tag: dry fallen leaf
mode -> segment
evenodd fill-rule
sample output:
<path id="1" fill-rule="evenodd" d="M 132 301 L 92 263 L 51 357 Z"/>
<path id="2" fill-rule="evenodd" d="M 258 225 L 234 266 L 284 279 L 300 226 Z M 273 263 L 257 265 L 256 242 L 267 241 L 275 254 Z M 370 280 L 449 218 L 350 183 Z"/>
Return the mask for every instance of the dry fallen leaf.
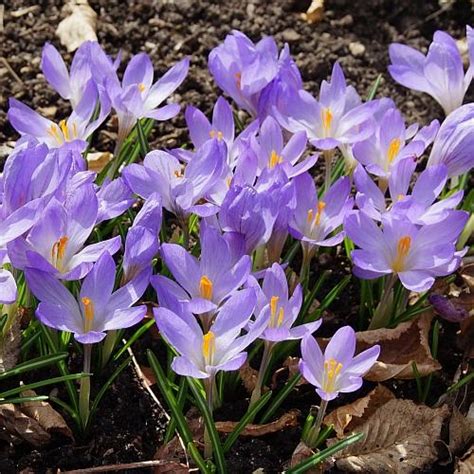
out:
<path id="1" fill-rule="evenodd" d="M 47 444 L 50 442 L 51 438 L 50 434 L 41 426 L 39 422 L 25 414 L 15 404 L 2 404 L 0 407 L 0 427 L 4 427 L 8 433 L 21 439 L 36 447 L 42 446 Z"/>
<path id="2" fill-rule="evenodd" d="M 467 285 L 472 293 L 473 291 L 474 293 L 474 263 L 469 263 L 471 264 L 464 265 L 460 270 L 460 274 L 463 280 Z"/>
<path id="3" fill-rule="evenodd" d="M 316 453 L 301 440 L 293 452 L 290 463 L 290 467 L 294 467 L 298 465 Z M 323 465 L 319 465 L 306 471 L 309 474 L 316 474 L 324 471 Z"/>
<path id="4" fill-rule="evenodd" d="M 287 413 L 286 413 L 276 420 L 266 424 L 260 425 L 248 424 L 240 434 L 240 436 L 258 437 L 277 432 L 288 428 L 298 426 L 298 420 L 299 410 L 291 410 Z M 228 434 L 232 432 L 238 423 L 236 422 L 227 421 L 225 422 L 217 422 L 215 423 L 217 431 L 221 433 Z"/>
<path id="5" fill-rule="evenodd" d="M 88 169 L 97 173 L 101 172 L 113 158 L 113 154 L 109 152 L 92 152 L 88 153 L 86 157 L 88 165 Z"/>
<path id="6" fill-rule="evenodd" d="M 21 336 L 20 317 L 16 317 L 13 322 L 4 339 L 0 338 L 0 372 L 3 372 L 16 366 L 20 351 Z"/>
<path id="7" fill-rule="evenodd" d="M 449 448 L 452 453 L 457 454 L 461 453 L 472 439 L 473 441 L 474 433 L 474 424 L 473 411 L 471 408 L 466 416 L 465 416 L 460 412 L 456 406 L 454 406 L 449 425 Z"/>
<path id="8" fill-rule="evenodd" d="M 324 15 L 324 0 L 312 0 L 310 5 L 306 12 L 301 14 L 302 19 L 309 23 L 309 24 L 318 23 L 323 19 Z"/>
<path id="9" fill-rule="evenodd" d="M 69 15 L 59 23 L 55 33 L 59 38 L 61 43 L 67 48 L 68 52 L 75 51 L 80 45 L 86 41 L 98 41 L 96 33 L 97 19 L 97 15 L 93 9 L 88 4 L 87 0 L 70 0 L 65 6 L 63 10 Z"/>
<path id="10" fill-rule="evenodd" d="M 444 420 L 449 414 L 449 408 L 445 406 L 435 409 L 422 405 L 417 405 L 410 400 L 395 399 L 389 401 L 380 407 L 367 421 L 357 428 L 357 432 L 365 433 L 365 438 L 359 442 L 339 452 L 335 456 L 337 468 L 347 472 L 358 472 L 379 474 L 384 473 L 394 473 L 401 474 L 414 472 L 430 466 L 438 457 L 435 447 L 435 442 L 439 439 Z M 333 439 L 328 442 L 330 446 L 339 440 Z"/>
<path id="11" fill-rule="evenodd" d="M 254 369 L 249 364 L 247 360 L 244 365 L 239 369 L 239 374 L 246 390 L 249 394 L 254 390 L 256 383 L 258 375 L 258 370 Z"/>
<path id="12" fill-rule="evenodd" d="M 38 422 L 43 429 L 50 434 L 55 433 L 59 433 L 66 437 L 73 439 L 73 434 L 63 417 L 46 401 L 30 401 L 21 404 L 20 408 L 23 413 Z M 33 397 L 37 395 L 33 390 L 26 390 L 20 395 L 24 397 Z"/>
<path id="13" fill-rule="evenodd" d="M 325 417 L 323 422 L 327 426 L 332 425 L 338 438 L 343 438 L 345 433 L 355 431 L 357 427 L 370 417 L 375 411 L 390 400 L 395 398 L 394 394 L 388 389 L 382 385 L 378 385 L 377 387 L 364 397 L 357 400 L 350 404 L 339 407 L 334 410 Z"/>
<path id="14" fill-rule="evenodd" d="M 474 474 L 474 446 L 473 444 L 463 457 L 457 461 L 455 467 L 454 474 Z"/>

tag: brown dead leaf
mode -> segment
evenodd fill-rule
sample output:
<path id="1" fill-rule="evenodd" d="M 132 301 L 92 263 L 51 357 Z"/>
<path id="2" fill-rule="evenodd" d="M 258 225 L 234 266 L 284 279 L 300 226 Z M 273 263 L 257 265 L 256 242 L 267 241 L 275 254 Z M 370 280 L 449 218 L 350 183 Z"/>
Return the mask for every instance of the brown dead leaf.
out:
<path id="1" fill-rule="evenodd" d="M 243 382 L 244 386 L 248 393 L 252 393 L 255 387 L 258 375 L 258 371 L 249 365 L 247 360 L 244 365 L 239 369 L 239 374 Z"/>
<path id="2" fill-rule="evenodd" d="M 302 441 L 301 440 L 293 452 L 290 463 L 290 467 L 294 467 L 306 460 L 308 458 L 312 456 L 315 452 Z M 324 471 L 322 466 L 320 465 L 305 471 L 309 474 L 316 474 Z"/>
<path id="3" fill-rule="evenodd" d="M 88 169 L 97 173 L 101 172 L 113 158 L 113 154 L 109 152 L 92 152 L 88 153 L 86 158 L 88 165 Z"/>
<path id="4" fill-rule="evenodd" d="M 471 317 L 460 322 L 460 331 L 457 336 L 457 344 L 463 351 L 466 359 L 474 359 L 474 316 Z"/>
<path id="5" fill-rule="evenodd" d="M 150 367 L 144 366 L 140 366 L 140 371 L 142 372 L 137 375 L 142 379 L 143 383 L 149 387 L 150 387 L 156 383 L 156 379 L 154 371 Z"/>
<path id="6" fill-rule="evenodd" d="M 0 407 L 0 427 L 4 427 L 6 431 L 36 447 L 40 447 L 49 443 L 51 439 L 50 434 L 41 426 L 39 422 L 23 413 L 15 404 L 2 404 Z"/>
<path id="7" fill-rule="evenodd" d="M 471 408 L 466 416 L 463 415 L 455 405 L 453 409 L 449 425 L 449 446 L 451 453 L 458 454 L 463 451 L 470 441 L 472 441 L 474 436 L 474 424 L 473 411 Z"/>
<path id="8" fill-rule="evenodd" d="M 435 442 L 439 439 L 444 420 L 450 414 L 447 406 L 433 409 L 423 405 L 417 405 L 410 400 L 393 399 L 389 401 L 380 407 L 367 421 L 356 429 L 365 434 L 365 438 L 359 442 L 339 452 L 335 456 L 337 467 L 345 472 L 358 472 L 379 474 L 384 473 L 395 473 L 400 474 L 411 473 L 429 466 L 437 459 L 438 455 L 435 448 Z M 327 443 L 331 445 L 337 442 L 336 438 Z"/>
<path id="9" fill-rule="evenodd" d="M 16 316 L 4 339 L 0 337 L 0 372 L 3 372 L 16 366 L 20 351 L 21 335 L 20 318 Z"/>
<path id="10" fill-rule="evenodd" d="M 55 33 L 59 38 L 61 43 L 67 48 L 68 52 L 75 51 L 80 45 L 86 41 L 99 41 L 96 34 L 97 20 L 97 15 L 94 10 L 90 7 L 87 0 L 70 0 L 65 6 L 63 10 L 69 15 L 59 23 Z"/>
<path id="11" fill-rule="evenodd" d="M 277 432 L 288 428 L 298 426 L 298 420 L 299 410 L 290 410 L 289 412 L 284 414 L 278 419 L 269 423 L 261 425 L 248 424 L 240 434 L 240 436 L 258 437 Z M 227 421 L 225 422 L 217 422 L 215 423 L 217 431 L 221 433 L 228 434 L 234 430 L 238 423 L 236 422 Z"/>
<path id="12" fill-rule="evenodd" d="M 165 463 L 155 467 L 153 472 L 156 474 L 189 474 L 189 468 L 185 464 L 179 463 L 175 461 L 166 461 Z"/>
<path id="13" fill-rule="evenodd" d="M 463 280 L 466 284 L 471 292 L 472 293 L 474 293 L 474 263 L 470 263 L 470 264 L 465 265 L 461 268 L 460 273 L 461 276 Z"/>
<path id="14" fill-rule="evenodd" d="M 338 438 L 343 438 L 345 433 L 355 431 L 357 427 L 363 423 L 379 408 L 390 400 L 395 398 L 394 394 L 380 383 L 377 387 L 364 397 L 357 400 L 350 404 L 339 407 L 334 410 L 325 417 L 323 421 L 326 426 L 332 425 Z"/>
<path id="15" fill-rule="evenodd" d="M 324 0 L 312 0 L 310 5 L 306 12 L 301 14 L 302 19 L 311 24 L 318 23 L 323 20 L 324 14 Z"/>
<path id="16" fill-rule="evenodd" d="M 30 401 L 21 404 L 20 408 L 23 413 L 38 422 L 45 431 L 50 434 L 54 433 L 58 433 L 73 440 L 73 436 L 72 432 L 61 415 L 46 401 Z M 20 395 L 24 397 L 33 397 L 37 395 L 33 390 L 26 390 Z"/>
<path id="17" fill-rule="evenodd" d="M 463 457 L 456 462 L 454 474 L 474 474 L 474 443 Z"/>

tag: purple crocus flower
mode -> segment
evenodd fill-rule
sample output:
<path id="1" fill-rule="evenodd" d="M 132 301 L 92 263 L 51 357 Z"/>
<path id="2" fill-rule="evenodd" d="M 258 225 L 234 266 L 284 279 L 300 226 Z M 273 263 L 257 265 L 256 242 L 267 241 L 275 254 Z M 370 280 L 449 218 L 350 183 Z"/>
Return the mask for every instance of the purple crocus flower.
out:
<path id="1" fill-rule="evenodd" d="M 151 275 L 151 263 L 158 251 L 159 247 L 159 241 L 158 237 L 161 226 L 162 216 L 161 197 L 156 193 L 150 196 L 145 202 L 129 230 L 126 236 L 123 260 L 123 275 L 122 282 L 127 282 L 133 279 L 143 270 L 149 269 Z"/>
<path id="2" fill-rule="evenodd" d="M 439 132 L 434 142 L 427 166 L 432 166 L 442 163 L 446 165 L 448 169 L 448 177 L 454 177 L 460 175 L 469 171 L 474 165 L 474 135 L 472 131 L 474 126 L 474 104 L 470 103 L 462 106 L 453 112 L 449 114 L 440 127 Z"/>
<path id="3" fill-rule="evenodd" d="M 343 240 L 345 234 L 341 231 L 330 237 L 331 233 L 341 226 L 346 214 L 353 206 L 353 201 L 350 197 L 350 179 L 346 177 L 339 178 L 329 189 L 321 199 L 319 199 L 314 180 L 307 172 L 293 179 L 296 191 L 296 206 L 289 223 L 289 232 L 297 239 L 302 241 L 303 246 L 313 247 L 318 246 L 335 246 Z"/>
<path id="4" fill-rule="evenodd" d="M 158 81 L 153 84 L 153 66 L 148 54 L 140 53 L 132 58 L 126 67 L 121 86 L 116 76 L 108 75 L 105 80 L 105 86 L 118 117 L 118 131 L 117 146 L 120 146 L 133 128 L 138 120 L 142 118 L 150 118 L 161 121 L 170 119 L 177 115 L 180 109 L 179 104 L 170 104 L 159 107 L 183 82 L 187 74 L 189 66 L 189 58 L 183 59 L 165 73 Z"/>
<path id="5" fill-rule="evenodd" d="M 336 331 L 323 353 L 314 337 L 310 335 L 305 336 L 301 344 L 302 359 L 299 364 L 300 372 L 309 383 L 316 387 L 316 391 L 323 401 L 331 401 L 340 393 L 348 393 L 358 390 L 363 384 L 363 375 L 369 371 L 376 361 L 380 353 L 380 345 L 375 345 L 355 356 L 356 338 L 354 330 L 350 326 L 345 326 Z"/>
<path id="6" fill-rule="evenodd" d="M 132 164 L 125 168 L 122 174 L 126 182 L 133 192 L 145 199 L 158 190 L 161 195 L 163 207 L 176 215 L 181 219 L 192 213 L 202 216 L 208 216 L 216 213 L 218 209 L 213 203 L 203 202 L 215 183 L 215 180 L 221 177 L 225 164 L 225 146 L 215 139 L 203 144 L 188 165 L 184 168 L 174 156 L 164 151 L 153 151 L 147 154 L 142 165 Z"/>
<path id="7" fill-rule="evenodd" d="M 293 133 L 305 131 L 311 143 L 316 147 L 323 150 L 330 150 L 345 144 L 351 144 L 369 137 L 373 131 L 373 124 L 372 117 L 374 104 L 370 102 L 363 104 L 354 88 L 347 85 L 341 67 L 335 62 L 330 82 L 323 81 L 321 85 L 319 101 L 306 91 L 289 87 L 284 90 L 279 98 L 277 106 L 272 113 L 283 127 Z"/>
<path id="8" fill-rule="evenodd" d="M 447 275 L 455 271 L 460 265 L 463 252 L 456 252 L 455 244 L 467 221 L 468 213 L 461 211 L 451 211 L 445 219 L 437 223 L 419 227 L 411 223 L 408 219 L 390 215 L 383 219 L 383 229 L 379 228 L 374 221 L 362 212 L 353 210 L 345 219 L 344 228 L 347 235 L 360 249 L 353 250 L 354 275 L 364 279 L 371 279 L 386 275 L 396 274 L 407 289 L 418 292 L 426 291 L 433 285 L 435 277 Z"/>
<path id="9" fill-rule="evenodd" d="M 31 229 L 26 237 L 21 237 L 7 245 L 13 266 L 20 269 L 31 267 L 51 274 L 58 278 L 66 280 L 76 280 L 84 277 L 92 268 L 94 262 L 106 251 L 113 255 L 119 250 L 121 243 L 119 236 L 83 247 L 89 237 L 96 223 L 98 211 L 98 202 L 92 184 L 87 184 L 78 188 L 72 193 L 64 204 L 53 197 L 44 211 L 41 219 Z"/>
<path id="10" fill-rule="evenodd" d="M 431 95 L 443 108 L 446 116 L 461 106 L 466 92 L 471 82 L 474 66 L 472 59 L 474 48 L 474 41 L 472 37 L 472 30 L 468 25 L 467 32 L 471 63 L 468 71 L 464 74 L 462 58 L 455 41 L 450 35 L 442 31 L 436 31 L 426 57 L 420 52 L 408 46 L 396 43 L 390 45 L 389 52 L 391 63 L 388 69 L 393 79 L 404 86 Z"/>
<path id="11" fill-rule="evenodd" d="M 67 146 L 83 151 L 87 145 L 87 139 L 104 121 L 110 111 L 110 103 L 105 93 L 100 93 L 94 81 L 90 80 L 85 88 L 81 100 L 68 119 L 62 120 L 57 124 L 42 116 L 26 105 L 11 97 L 9 104 L 8 118 L 14 128 L 22 135 L 30 135 L 36 138 L 40 143 L 44 143 L 50 148 L 56 148 Z M 97 118 L 92 121 L 98 100 L 100 103 L 100 112 Z"/>
<path id="12" fill-rule="evenodd" d="M 466 319 L 470 317 L 469 311 L 464 307 L 462 305 L 456 304 L 456 298 L 451 299 L 443 295 L 437 294 L 433 294 L 429 296 L 429 301 L 433 306 L 437 314 L 438 314 L 444 319 L 451 322 L 459 323 Z"/>
<path id="13" fill-rule="evenodd" d="M 130 208 L 135 201 L 132 191 L 130 189 L 125 183 L 122 176 L 111 181 L 107 178 L 104 181 L 96 193 L 98 201 L 98 215 L 96 225 L 106 220 L 112 219 L 124 213 L 128 209 Z"/>
<path id="14" fill-rule="evenodd" d="M 246 327 L 253 313 L 256 301 L 256 296 L 253 289 L 246 289 L 235 294 L 222 306 L 214 322 L 208 331 L 204 332 L 194 317 L 190 314 L 177 314 L 165 308 L 160 307 L 153 310 L 158 328 L 168 342 L 179 354 L 172 362 L 172 367 L 175 372 L 180 375 L 203 379 L 213 378 L 217 372 L 238 370 L 245 362 L 247 355 L 244 351 L 253 341 L 259 337 L 267 323 L 264 319 L 253 325 L 246 334 L 241 335 L 242 330 Z"/>
<path id="15" fill-rule="evenodd" d="M 235 29 L 231 34 L 227 35 L 225 41 L 210 52 L 208 64 L 210 71 L 219 87 L 233 99 L 239 107 L 248 111 L 252 116 L 257 117 L 260 93 L 276 76 L 278 72 L 278 50 L 274 38 L 267 36 L 255 44 L 245 35 Z"/>
<path id="16" fill-rule="evenodd" d="M 398 162 L 410 157 L 419 158 L 434 139 L 439 128 L 439 123 L 436 119 L 428 126 L 423 128 L 416 134 L 418 126 L 415 124 L 406 129 L 404 120 L 402 115 L 398 109 L 393 108 L 387 110 L 382 117 L 377 126 L 373 135 L 365 140 L 359 142 L 354 145 L 352 151 L 355 158 L 366 167 L 367 171 L 384 179 L 388 179 L 392 169 Z M 410 138 L 412 140 L 407 143 Z"/>
<path id="17" fill-rule="evenodd" d="M 300 325 L 294 328 L 292 327 L 296 320 L 301 309 L 302 301 L 302 288 L 300 284 L 297 285 L 291 297 L 289 295 L 288 285 L 284 271 L 280 264 L 274 263 L 270 268 L 266 270 L 261 289 L 255 279 L 252 279 L 250 284 L 257 291 L 257 303 L 255 314 L 260 315 L 256 318 L 263 317 L 268 320 L 268 326 L 259 338 L 271 342 L 279 342 L 294 339 L 300 339 L 307 334 L 311 334 L 318 329 L 322 321 L 320 320 Z"/>
<path id="18" fill-rule="evenodd" d="M 272 117 L 267 117 L 263 122 L 260 128 L 258 136 L 250 138 L 250 145 L 255 152 L 257 159 L 257 174 L 259 175 L 265 169 L 273 170 L 278 167 L 282 168 L 288 178 L 291 178 L 305 172 L 309 169 L 316 163 L 318 156 L 313 155 L 298 163 L 305 150 L 307 142 L 305 131 L 298 132 L 291 136 L 291 137 L 285 146 L 281 128 L 277 121 Z"/>
<path id="19" fill-rule="evenodd" d="M 0 304 L 13 304 L 17 299 L 17 287 L 15 279 L 10 271 L 4 268 L 0 268 Z M 6 250 L 0 250 L 0 265 L 8 264 L 8 256 Z"/>
<path id="20" fill-rule="evenodd" d="M 217 229 L 201 222 L 200 240 L 201 244 L 201 256 L 199 260 L 190 254 L 180 245 L 163 243 L 161 247 L 161 254 L 165 264 L 170 270 L 176 280 L 186 293 L 184 301 L 188 301 L 189 310 L 196 314 L 214 313 L 221 304 L 225 300 L 242 286 L 248 278 L 251 267 L 251 263 L 249 255 L 243 255 L 236 261 L 229 243 Z M 182 300 L 184 295 L 180 292 L 177 296 Z"/>
<path id="21" fill-rule="evenodd" d="M 459 204 L 463 196 L 463 191 L 456 192 L 452 196 L 434 203 L 444 188 L 448 178 L 447 169 L 443 164 L 430 167 L 421 172 L 416 181 L 411 192 L 409 190 L 410 182 L 417 163 L 410 158 L 406 158 L 394 166 L 388 182 L 388 189 L 392 203 L 388 205 L 384 194 L 365 171 L 362 165 L 358 165 L 354 173 L 354 181 L 357 189 L 356 202 L 359 209 L 373 219 L 380 221 L 387 212 L 396 213 L 402 218 L 408 218 L 412 223 L 420 225 L 436 223 L 446 218 L 451 210 Z"/>
<path id="22" fill-rule="evenodd" d="M 106 331 L 126 328 L 134 325 L 144 318 L 146 311 L 146 306 L 132 307 L 139 299 L 145 290 L 148 283 L 146 275 L 133 280 L 113 293 L 115 278 L 115 264 L 109 253 L 105 251 L 82 283 L 78 300 L 63 285 L 50 274 L 37 269 L 28 268 L 25 272 L 26 279 L 31 292 L 41 301 L 35 313 L 43 324 L 56 329 L 73 333 L 76 340 L 83 344 L 90 344 L 99 342 L 105 338 Z"/>

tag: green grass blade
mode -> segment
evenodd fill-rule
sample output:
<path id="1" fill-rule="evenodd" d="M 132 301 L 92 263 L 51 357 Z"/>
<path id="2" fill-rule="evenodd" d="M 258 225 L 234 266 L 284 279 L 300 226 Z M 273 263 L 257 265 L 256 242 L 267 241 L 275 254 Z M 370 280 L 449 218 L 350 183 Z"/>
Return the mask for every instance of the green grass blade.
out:
<path id="1" fill-rule="evenodd" d="M 59 353 L 57 354 L 49 355 L 36 358 L 26 362 L 19 364 L 15 367 L 4 372 L 0 373 L 0 381 L 10 377 L 16 376 L 26 372 L 39 369 L 53 364 L 63 360 L 68 357 L 68 353 Z"/>
<path id="2" fill-rule="evenodd" d="M 367 93 L 366 101 L 370 101 L 373 100 L 376 94 L 382 79 L 382 74 L 379 74 L 372 85 L 370 89 L 368 95 Z"/>
<path id="3" fill-rule="evenodd" d="M 41 396 L 22 397 L 0 400 L 0 405 L 3 404 L 16 404 L 28 402 L 32 402 L 43 401 L 48 400 L 49 397 L 44 395 L 39 395 Z"/>
<path id="4" fill-rule="evenodd" d="M 117 361 L 132 345 L 137 340 L 155 324 L 155 320 L 151 319 L 141 326 L 130 338 L 123 347 L 120 348 L 114 356 L 112 360 Z"/>

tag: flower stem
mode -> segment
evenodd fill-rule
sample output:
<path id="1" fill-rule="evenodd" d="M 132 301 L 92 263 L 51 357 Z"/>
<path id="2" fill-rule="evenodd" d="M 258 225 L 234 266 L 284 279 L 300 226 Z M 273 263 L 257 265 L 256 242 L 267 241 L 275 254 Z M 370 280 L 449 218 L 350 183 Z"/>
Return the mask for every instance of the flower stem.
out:
<path id="1" fill-rule="evenodd" d="M 386 327 L 389 321 L 390 315 L 391 317 L 393 299 L 392 290 L 397 280 L 397 274 L 393 273 L 392 272 L 386 281 L 385 285 L 380 302 L 378 304 L 368 328 L 370 330 Z"/>
<path id="2" fill-rule="evenodd" d="M 313 425 L 308 432 L 306 439 L 303 440 L 308 447 L 312 448 L 316 447 L 316 443 L 320 432 L 322 422 L 328 405 L 328 401 L 322 399 L 321 402 L 320 407 L 318 411 L 316 419 Z"/>
<path id="3" fill-rule="evenodd" d="M 82 424 L 84 430 L 87 425 L 89 420 L 90 400 L 90 376 L 88 375 L 81 379 L 80 385 L 79 402 L 79 411 Z M 90 374 L 92 345 L 90 344 L 83 344 L 83 373 Z"/>
<path id="4" fill-rule="evenodd" d="M 204 380 L 205 391 L 206 393 L 206 398 L 210 413 L 213 413 L 215 388 L 215 378 L 213 374 L 209 378 Z M 205 427 L 204 434 L 204 455 L 205 459 L 211 458 L 212 454 L 212 444 L 207 427 Z"/>
<path id="5" fill-rule="evenodd" d="M 331 179 L 332 163 L 334 154 L 334 150 L 324 150 L 323 153 L 324 158 L 325 162 L 325 181 L 324 192 L 326 193 L 328 190 L 331 184 Z"/>
<path id="6" fill-rule="evenodd" d="M 301 267 L 300 272 L 300 283 L 306 288 L 309 279 L 310 265 L 312 259 L 316 252 L 316 247 L 312 246 L 305 242 L 301 242 L 303 255 Z"/>
<path id="7" fill-rule="evenodd" d="M 261 397 L 262 388 L 265 374 L 267 370 L 271 357 L 272 350 L 274 346 L 274 342 L 266 341 L 264 343 L 264 349 L 260 366 L 258 374 L 256 383 L 250 399 L 249 410 Z"/>
<path id="8" fill-rule="evenodd" d="M 117 339 L 118 331 L 116 330 L 110 330 L 107 334 L 102 347 L 101 368 L 103 369 L 107 364 L 109 360 L 116 343 Z"/>

